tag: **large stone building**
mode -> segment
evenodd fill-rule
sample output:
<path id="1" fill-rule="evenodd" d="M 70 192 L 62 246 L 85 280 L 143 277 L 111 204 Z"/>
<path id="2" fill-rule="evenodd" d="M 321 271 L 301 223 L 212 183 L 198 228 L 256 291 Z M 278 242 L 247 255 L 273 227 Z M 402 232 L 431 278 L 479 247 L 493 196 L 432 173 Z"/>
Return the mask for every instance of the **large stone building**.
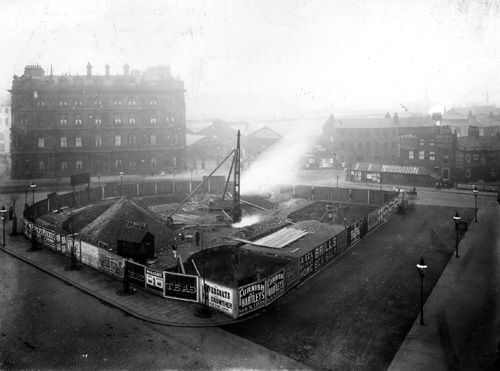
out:
<path id="1" fill-rule="evenodd" d="M 146 174 L 175 171 L 186 167 L 185 150 L 185 106 L 183 82 L 171 76 L 169 68 L 165 66 L 149 68 L 142 73 L 125 66 L 121 75 L 111 75 L 109 66 L 105 65 L 105 75 L 98 76 L 92 73 L 92 66 L 88 63 L 86 75 L 46 75 L 44 70 L 38 65 L 26 67 L 22 76 L 14 76 L 11 92 L 12 110 L 11 148 L 12 160 L 11 178 L 65 177 L 75 173 L 89 172 L 93 175 L 118 174 Z"/>
<path id="2" fill-rule="evenodd" d="M 11 116 L 11 110 L 10 99 L 0 99 L 0 155 L 8 155 L 10 151 L 10 138 Z"/>

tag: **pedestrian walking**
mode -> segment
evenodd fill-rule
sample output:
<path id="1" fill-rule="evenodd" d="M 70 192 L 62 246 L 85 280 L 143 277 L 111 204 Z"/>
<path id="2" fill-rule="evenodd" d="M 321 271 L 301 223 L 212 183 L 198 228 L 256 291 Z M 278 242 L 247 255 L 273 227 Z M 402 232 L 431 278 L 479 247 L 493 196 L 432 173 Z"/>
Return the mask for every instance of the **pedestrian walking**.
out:
<path id="1" fill-rule="evenodd" d="M 177 246 L 175 242 L 172 244 L 172 248 L 173 254 L 175 259 L 177 259 Z"/>

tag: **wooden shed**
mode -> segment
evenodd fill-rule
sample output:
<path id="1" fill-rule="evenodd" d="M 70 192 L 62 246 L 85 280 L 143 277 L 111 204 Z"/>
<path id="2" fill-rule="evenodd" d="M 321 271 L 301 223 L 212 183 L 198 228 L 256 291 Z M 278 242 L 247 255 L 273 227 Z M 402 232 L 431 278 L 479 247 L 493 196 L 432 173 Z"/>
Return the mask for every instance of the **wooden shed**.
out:
<path id="1" fill-rule="evenodd" d="M 154 250 L 155 238 L 153 234 L 146 230 L 141 230 L 130 228 L 123 228 L 121 233 L 119 235 L 120 237 L 117 241 L 117 254 L 126 258 L 130 258 L 140 263 L 145 264 L 148 259 L 152 259 L 154 256 Z"/>

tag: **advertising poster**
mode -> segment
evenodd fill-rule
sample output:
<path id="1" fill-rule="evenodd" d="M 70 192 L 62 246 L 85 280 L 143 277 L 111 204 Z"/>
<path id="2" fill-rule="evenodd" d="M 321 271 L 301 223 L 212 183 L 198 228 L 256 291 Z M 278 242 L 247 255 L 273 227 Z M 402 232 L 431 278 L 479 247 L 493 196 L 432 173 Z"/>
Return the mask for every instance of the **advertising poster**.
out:
<path id="1" fill-rule="evenodd" d="M 98 268 L 99 251 L 98 248 L 90 244 L 83 241 L 80 241 L 81 247 L 81 262 L 86 265 L 90 266 L 94 268 Z"/>
<path id="2" fill-rule="evenodd" d="M 196 302 L 198 302 L 199 297 L 198 294 L 198 276 L 188 275 L 170 272 L 164 272 L 164 296 L 168 298 Z"/>
<path id="3" fill-rule="evenodd" d="M 65 255 L 67 252 L 67 240 L 66 236 L 62 235 L 61 236 L 61 253 L 62 251 Z"/>
<path id="4" fill-rule="evenodd" d="M 299 259 L 298 259 L 291 261 L 285 268 L 285 290 L 287 291 L 293 287 L 294 287 L 296 283 L 299 279 Z"/>
<path id="5" fill-rule="evenodd" d="M 301 280 L 311 274 L 312 274 L 314 266 L 313 264 L 314 262 L 314 253 L 315 252 L 311 251 L 300 257 L 299 265 L 300 269 L 300 278 Z"/>
<path id="6" fill-rule="evenodd" d="M 351 245 L 352 245 L 358 241 L 360 240 L 360 228 L 359 223 L 356 223 L 353 227 L 351 231 L 350 230 L 351 236 Z"/>
<path id="7" fill-rule="evenodd" d="M 27 220 L 23 219 L 23 232 L 26 237 L 30 239 L 31 239 L 32 233 L 32 223 L 28 222 Z"/>
<path id="8" fill-rule="evenodd" d="M 328 261 L 332 260 L 336 255 L 337 240 L 337 236 L 335 236 L 327 242 L 325 254 L 325 260 Z"/>
<path id="9" fill-rule="evenodd" d="M 264 280 L 252 283 L 242 287 L 238 288 L 238 314 L 241 315 L 251 312 L 260 308 L 266 305 L 265 281 Z"/>
<path id="10" fill-rule="evenodd" d="M 44 228 L 33 225 L 32 227 L 35 232 L 36 237 L 38 241 L 43 241 L 44 245 L 54 250 L 55 248 L 55 233 L 49 230 L 44 229 Z"/>
<path id="11" fill-rule="evenodd" d="M 128 260 L 125 263 L 126 267 L 125 271 L 129 282 L 138 286 L 145 288 L 146 286 L 145 270 L 145 266 L 136 263 Z"/>
<path id="12" fill-rule="evenodd" d="M 267 304 L 269 304 L 284 294 L 285 290 L 285 273 L 283 269 L 266 280 L 266 292 Z"/>
<path id="13" fill-rule="evenodd" d="M 123 264 L 123 258 L 117 256 L 113 254 L 110 254 L 99 251 L 99 264 L 98 269 L 105 272 L 112 274 L 119 277 L 119 278 L 123 278 L 124 273 Z M 76 243 L 75 246 L 76 248 Z"/>
<path id="14" fill-rule="evenodd" d="M 199 279 L 202 294 L 201 301 L 203 302 L 205 299 L 205 295 L 207 295 L 207 302 L 209 306 L 235 317 L 234 298 L 234 290 L 231 288 L 225 287 L 207 280 L 205 280 L 205 287 L 203 290 L 203 279 Z"/>
<path id="15" fill-rule="evenodd" d="M 154 270 L 152 269 L 146 268 L 146 288 L 163 293 L 164 288 L 163 273 L 164 272 Z"/>
<path id="16" fill-rule="evenodd" d="M 314 271 L 316 271 L 322 266 L 326 263 L 325 254 L 328 242 L 317 247 L 313 250 L 314 252 Z"/>

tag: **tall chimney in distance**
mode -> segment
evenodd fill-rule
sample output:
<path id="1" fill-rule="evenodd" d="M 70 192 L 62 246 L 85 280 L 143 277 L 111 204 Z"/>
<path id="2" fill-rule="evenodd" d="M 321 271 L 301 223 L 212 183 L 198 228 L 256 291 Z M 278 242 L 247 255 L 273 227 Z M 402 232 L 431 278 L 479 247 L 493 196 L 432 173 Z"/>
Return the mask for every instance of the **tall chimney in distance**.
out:
<path id="1" fill-rule="evenodd" d="M 105 68 L 105 77 L 109 77 L 110 72 L 110 68 L 109 64 L 106 63 Z"/>
<path id="2" fill-rule="evenodd" d="M 91 77 L 92 75 L 92 64 L 91 66 L 90 61 L 87 65 L 87 77 Z"/>
<path id="3" fill-rule="evenodd" d="M 130 68 L 128 64 L 126 62 L 123 67 L 123 73 L 125 77 L 128 77 L 129 75 L 129 68 Z"/>

